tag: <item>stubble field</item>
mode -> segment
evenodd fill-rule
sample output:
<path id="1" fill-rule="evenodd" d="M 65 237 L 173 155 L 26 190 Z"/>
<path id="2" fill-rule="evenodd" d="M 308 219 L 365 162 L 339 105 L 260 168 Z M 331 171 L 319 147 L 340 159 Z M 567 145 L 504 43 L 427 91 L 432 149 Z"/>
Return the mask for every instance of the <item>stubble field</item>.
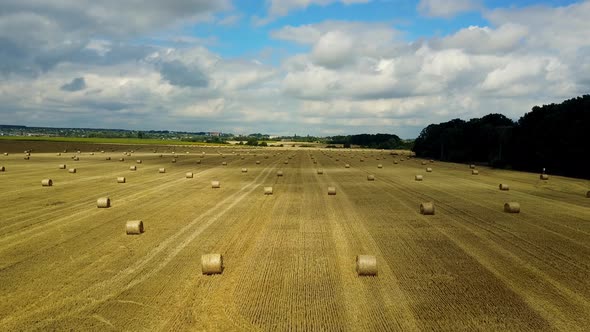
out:
<path id="1" fill-rule="evenodd" d="M 544 182 L 535 174 L 478 167 L 479 175 L 472 175 L 467 165 L 408 159 L 381 151 L 301 149 L 83 145 L 79 154 L 65 143 L 34 146 L 29 161 L 23 158 L 29 142 L 2 142 L 0 160 L 0 194 L 0 330 L 61 330 L 130 331 L 153 330 L 380 331 L 448 330 L 585 331 L 590 325 L 590 202 L 588 181 L 552 176 Z M 202 275 L 201 254 L 222 253 L 225 268 L 222 274 Z M 358 254 L 376 255 L 378 276 L 357 276 L 354 259 Z M 140 235 L 125 235 L 125 222 L 142 219 L 146 231 Z M 435 215 L 420 215 L 421 202 L 435 202 Z M 521 213 L 504 213 L 504 202 L 520 202 Z M 107 196 L 112 200 L 111 208 L 97 209 L 96 199 Z M 52 187 L 42 187 L 41 179 L 52 178 Z M 273 186 L 273 195 L 263 195 L 263 187 Z M 211 180 L 220 180 L 221 188 L 211 189 Z M 510 191 L 499 191 L 499 183 L 509 184 Z M 328 195 L 328 186 L 336 187 L 337 195 Z M 414 181 L 416 174 L 423 175 L 424 181 Z M 126 177 L 126 183 L 116 183 L 120 176 Z M 186 172 L 194 172 L 194 178 L 185 178 Z M 375 181 L 366 181 L 369 174 L 375 175 Z M 67 173 L 74 166 L 77 173 Z"/>

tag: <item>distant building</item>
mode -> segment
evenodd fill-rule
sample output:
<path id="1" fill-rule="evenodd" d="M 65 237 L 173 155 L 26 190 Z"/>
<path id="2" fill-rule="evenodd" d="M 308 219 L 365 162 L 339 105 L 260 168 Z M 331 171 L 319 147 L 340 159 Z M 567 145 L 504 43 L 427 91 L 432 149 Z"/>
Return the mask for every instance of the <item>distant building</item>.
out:
<path id="1" fill-rule="evenodd" d="M 208 133 L 210 137 L 211 136 L 217 137 L 221 136 L 221 132 L 210 132 Z"/>

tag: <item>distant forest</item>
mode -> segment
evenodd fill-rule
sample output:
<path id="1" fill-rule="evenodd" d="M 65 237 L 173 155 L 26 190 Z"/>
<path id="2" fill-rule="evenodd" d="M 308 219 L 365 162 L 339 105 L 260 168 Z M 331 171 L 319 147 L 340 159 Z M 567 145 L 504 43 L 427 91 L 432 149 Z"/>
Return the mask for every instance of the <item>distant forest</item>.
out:
<path id="1" fill-rule="evenodd" d="M 409 149 L 411 146 L 411 142 L 408 142 L 401 139 L 397 135 L 389 134 L 357 134 L 359 135 L 337 136 L 330 137 L 328 141 L 329 144 L 342 144 L 345 148 L 349 148 L 353 145 L 356 145 L 367 148 L 382 149 Z"/>
<path id="2" fill-rule="evenodd" d="M 541 172 L 544 167 L 548 173 L 584 178 L 590 178 L 590 94 L 560 103 L 533 107 L 531 112 L 527 113 L 516 122 L 500 114 L 492 114 L 466 121 L 459 119 L 437 124 L 432 124 L 424 128 L 414 143 L 413 151 L 420 157 L 456 162 L 485 163 L 491 166 L 536 172 Z"/>

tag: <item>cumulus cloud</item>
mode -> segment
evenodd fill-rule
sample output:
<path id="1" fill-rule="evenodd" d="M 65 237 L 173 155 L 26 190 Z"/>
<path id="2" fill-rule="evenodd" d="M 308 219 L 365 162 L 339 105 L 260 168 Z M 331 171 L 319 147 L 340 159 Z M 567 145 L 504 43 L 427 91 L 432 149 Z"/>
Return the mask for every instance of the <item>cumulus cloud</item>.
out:
<path id="1" fill-rule="evenodd" d="M 64 91 L 69 91 L 71 92 L 83 90 L 86 88 L 86 84 L 84 78 L 82 77 L 77 77 L 79 78 L 75 78 L 69 83 L 62 85 L 60 89 Z"/>
<path id="2" fill-rule="evenodd" d="M 418 10 L 422 15 L 434 17 L 440 17 L 449 18 L 455 16 L 456 14 L 481 8 L 481 3 L 477 0 L 420 0 L 418 6 Z"/>
<path id="3" fill-rule="evenodd" d="M 259 25 L 264 25 L 282 16 L 286 16 L 290 12 L 298 10 L 302 10 L 313 5 L 326 6 L 335 3 L 341 3 L 345 5 L 369 3 L 373 0 L 268 0 L 268 16 L 264 18 L 255 18 L 255 23 Z"/>

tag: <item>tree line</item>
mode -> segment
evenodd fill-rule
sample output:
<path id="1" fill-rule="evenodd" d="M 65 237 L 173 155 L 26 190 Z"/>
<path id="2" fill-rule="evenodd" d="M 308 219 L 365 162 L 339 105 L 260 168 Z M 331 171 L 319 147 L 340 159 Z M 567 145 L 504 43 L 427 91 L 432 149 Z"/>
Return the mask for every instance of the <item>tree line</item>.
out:
<path id="1" fill-rule="evenodd" d="M 330 137 L 328 140 L 328 144 L 341 144 L 344 148 L 349 148 L 353 145 L 369 148 L 380 149 L 407 149 L 411 147 L 411 143 L 403 140 L 395 134 L 359 134 L 358 135 L 336 136 Z"/>
<path id="2" fill-rule="evenodd" d="M 533 107 L 531 111 L 525 114 L 516 122 L 500 114 L 492 114 L 466 121 L 459 119 L 437 124 L 432 124 L 424 128 L 414 143 L 413 150 L 417 156 L 454 162 L 485 163 L 494 167 L 509 168 L 528 171 L 541 172 L 544 168 L 549 173 L 590 179 L 590 140 L 587 135 L 590 131 L 590 95 L 584 95 L 561 103 Z"/>

